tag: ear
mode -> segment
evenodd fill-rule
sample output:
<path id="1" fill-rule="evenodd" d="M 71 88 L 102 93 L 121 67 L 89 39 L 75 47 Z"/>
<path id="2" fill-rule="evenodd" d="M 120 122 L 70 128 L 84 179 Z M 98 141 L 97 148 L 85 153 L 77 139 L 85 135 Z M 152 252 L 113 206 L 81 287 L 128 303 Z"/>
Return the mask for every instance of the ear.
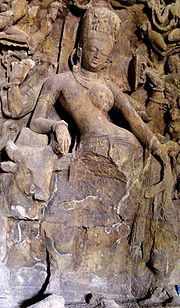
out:
<path id="1" fill-rule="evenodd" d="M 66 154 L 68 155 L 63 156 L 59 159 L 54 162 L 54 166 L 53 170 L 56 171 L 61 171 L 67 169 L 68 169 L 68 168 L 70 164 L 72 155 L 70 154 Z"/>
<path id="2" fill-rule="evenodd" d="M 73 67 L 75 64 L 75 59 L 76 53 L 76 49 L 74 49 L 71 54 L 70 57 L 70 63 Z"/>
<path id="3" fill-rule="evenodd" d="M 17 147 L 13 141 L 9 140 L 8 141 L 6 144 L 6 151 L 10 159 L 15 162 L 20 161 L 22 161 L 24 157 L 23 152 L 18 148 L 20 147 Z"/>
<path id="4" fill-rule="evenodd" d="M 11 173 L 15 173 L 17 169 L 17 164 L 13 162 L 9 161 L 5 162 L 1 162 L 0 165 L 1 170 L 8 173 L 10 172 Z"/>
<path id="5" fill-rule="evenodd" d="M 84 5 L 80 4 L 79 4 L 77 0 L 74 0 L 73 3 L 76 7 L 82 10 L 86 10 L 90 8 L 92 5 L 92 0 L 88 1 L 88 3 Z"/>

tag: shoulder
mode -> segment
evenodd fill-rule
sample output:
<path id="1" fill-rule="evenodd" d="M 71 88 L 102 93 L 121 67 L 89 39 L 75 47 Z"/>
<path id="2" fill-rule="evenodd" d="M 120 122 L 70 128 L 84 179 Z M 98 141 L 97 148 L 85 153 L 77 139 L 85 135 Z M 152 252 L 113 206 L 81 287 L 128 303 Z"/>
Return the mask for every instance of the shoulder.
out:
<path id="1" fill-rule="evenodd" d="M 73 82 L 74 80 L 75 79 L 73 74 L 72 71 L 68 71 L 66 72 L 65 72 L 57 74 L 57 79 L 60 79 L 64 81 L 66 85 L 67 83 L 68 82 Z"/>
<path id="2" fill-rule="evenodd" d="M 72 77 L 72 72 L 70 71 L 65 72 L 59 73 L 51 77 L 54 79 L 61 80 L 59 79 L 65 80 L 73 78 Z"/>
<path id="3" fill-rule="evenodd" d="M 72 72 L 70 71 L 66 72 L 65 72 L 57 74 L 50 76 L 46 79 L 44 83 L 46 84 L 46 86 L 54 84 L 53 85 L 59 84 L 58 85 L 68 84 L 66 83 L 69 82 L 72 78 Z"/>
<path id="4" fill-rule="evenodd" d="M 115 97 L 120 94 L 122 94 L 122 90 L 118 87 L 120 86 L 117 86 L 114 82 L 109 79 L 107 79 L 106 82 L 107 85 L 113 94 L 114 96 Z"/>

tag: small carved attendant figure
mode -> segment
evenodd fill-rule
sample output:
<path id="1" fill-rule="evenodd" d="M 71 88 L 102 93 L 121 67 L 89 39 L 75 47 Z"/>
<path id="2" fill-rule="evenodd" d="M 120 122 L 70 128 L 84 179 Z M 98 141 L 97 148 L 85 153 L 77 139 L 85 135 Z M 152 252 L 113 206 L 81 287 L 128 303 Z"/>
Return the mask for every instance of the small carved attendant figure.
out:
<path id="1" fill-rule="evenodd" d="M 140 156 L 142 159 L 142 148 L 136 137 L 149 149 L 153 152 L 162 145 L 133 108 L 129 99 L 112 81 L 106 80 L 101 76 L 101 72 L 115 44 L 120 26 L 120 20 L 118 16 L 112 9 L 111 5 L 106 1 L 98 1 L 89 6 L 83 18 L 83 25 L 81 35 L 81 39 L 78 47 L 79 63 L 73 67 L 73 72 L 62 73 L 49 78 L 44 84 L 33 116 L 31 122 L 31 129 L 38 133 L 42 133 L 46 134 L 53 132 L 57 141 L 56 149 L 62 154 L 68 153 L 71 142 L 68 125 L 64 120 L 56 121 L 48 118 L 48 113 L 51 105 L 55 103 L 60 96 L 62 97 L 61 104 L 67 113 L 72 117 L 80 131 L 81 137 L 80 143 L 82 151 L 87 153 L 96 151 L 99 153 L 103 151 L 103 155 L 111 158 L 126 177 L 131 173 L 134 166 L 139 164 Z M 117 126 L 110 122 L 108 116 L 108 111 L 114 106 L 120 110 L 123 116 L 128 122 L 133 133 Z"/>
<path id="2" fill-rule="evenodd" d="M 34 67 L 35 63 L 33 60 L 25 58 L 19 61 L 12 62 L 12 69 L 9 73 L 8 82 L 1 85 L 1 95 L 2 107 L 3 113 L 7 116 L 11 118 L 19 118 L 25 115 L 33 110 L 35 103 L 35 97 L 33 88 L 29 90 L 25 89 L 23 92 L 22 86 L 23 82 L 26 78 L 30 70 Z"/>
<path id="3" fill-rule="evenodd" d="M 168 127 L 168 134 L 170 137 L 170 139 L 176 142 L 180 143 L 180 108 L 179 110 L 178 106 L 172 106 L 172 109 L 170 111 L 171 121 Z"/>
<path id="4" fill-rule="evenodd" d="M 180 7 L 179 0 L 171 1 L 172 3 L 166 5 L 165 1 L 157 1 L 151 0 L 146 2 L 151 11 L 152 15 L 151 22 L 149 21 L 141 26 L 141 30 L 146 33 L 147 38 L 149 39 L 153 47 L 157 53 L 163 57 L 171 54 L 175 50 L 179 51 L 180 33 L 179 25 L 180 11 Z"/>
<path id="5" fill-rule="evenodd" d="M 180 15 L 180 4 L 178 0 L 175 0 L 173 4 L 173 2 L 167 5 L 162 7 L 163 6 L 158 5 L 156 1 L 155 2 L 151 0 L 148 4 L 152 9 L 152 18 L 154 26 L 161 32 L 169 32 L 168 36 L 168 40 L 171 42 L 175 42 L 180 40 L 180 29 L 179 31 L 178 26 Z"/>

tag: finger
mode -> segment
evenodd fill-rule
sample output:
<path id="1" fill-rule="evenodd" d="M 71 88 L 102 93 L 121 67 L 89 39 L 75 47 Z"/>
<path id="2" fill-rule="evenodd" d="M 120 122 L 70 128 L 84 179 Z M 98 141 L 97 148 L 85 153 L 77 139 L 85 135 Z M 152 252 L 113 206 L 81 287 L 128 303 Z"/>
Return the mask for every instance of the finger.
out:
<path id="1" fill-rule="evenodd" d="M 52 147 L 54 152 L 56 152 L 54 153 L 58 155 L 61 154 L 61 150 L 58 143 L 56 142 L 53 143 L 53 147 Z"/>
<path id="2" fill-rule="evenodd" d="M 67 146 L 67 150 L 69 153 L 69 149 L 71 144 L 71 137 L 69 135 L 66 140 Z"/>
<path id="3" fill-rule="evenodd" d="M 63 153 L 64 155 L 64 147 L 62 141 L 60 145 L 59 143 L 59 149 L 62 155 Z"/>
<path id="4" fill-rule="evenodd" d="M 67 140 L 68 152 L 71 144 L 71 138 L 70 136 Z"/>
<path id="5" fill-rule="evenodd" d="M 67 137 L 64 141 L 64 152 L 66 155 L 69 151 L 68 141 Z"/>
<path id="6" fill-rule="evenodd" d="M 64 142 L 64 154 L 67 154 L 68 153 L 67 144 L 67 139 L 65 139 Z"/>
<path id="7" fill-rule="evenodd" d="M 58 142 L 59 148 L 59 150 L 61 154 L 65 154 L 64 140 L 65 139 L 59 139 L 59 144 Z"/>
<path id="8" fill-rule="evenodd" d="M 62 136 L 61 136 L 57 134 L 56 137 L 58 143 L 61 144 L 63 140 Z"/>

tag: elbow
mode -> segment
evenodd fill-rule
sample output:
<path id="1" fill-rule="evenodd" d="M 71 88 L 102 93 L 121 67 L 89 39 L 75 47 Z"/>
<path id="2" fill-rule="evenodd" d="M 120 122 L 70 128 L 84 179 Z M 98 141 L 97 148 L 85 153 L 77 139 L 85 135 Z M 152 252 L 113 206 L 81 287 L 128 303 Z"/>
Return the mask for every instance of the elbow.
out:
<path id="1" fill-rule="evenodd" d="M 23 110 L 23 109 L 20 111 L 13 111 L 11 112 L 11 116 L 13 119 L 17 119 L 23 117 L 32 111 L 31 109 L 29 110 Z"/>
<path id="2" fill-rule="evenodd" d="M 39 131 L 39 127 L 38 122 L 39 124 L 38 118 L 34 119 L 32 119 L 30 125 L 30 129 L 35 132 L 38 133 Z"/>
<path id="3" fill-rule="evenodd" d="M 17 119 L 22 117 L 26 115 L 28 112 L 27 113 L 25 109 L 24 111 L 23 105 L 22 107 L 22 103 L 20 107 L 19 105 L 19 108 L 13 109 L 10 110 L 11 116 L 13 119 Z"/>
<path id="4" fill-rule="evenodd" d="M 17 119 L 23 116 L 24 115 L 20 112 L 11 112 L 11 118 L 16 119 Z"/>
<path id="5" fill-rule="evenodd" d="M 24 115 L 22 113 L 21 110 L 10 110 L 12 111 L 4 110 L 3 108 L 3 111 L 4 115 L 5 115 L 13 119 L 18 119 Z"/>
<path id="6" fill-rule="evenodd" d="M 14 119 L 17 119 L 21 117 L 22 109 L 19 105 L 19 101 L 13 101 L 13 105 L 11 102 L 11 101 L 6 102 L 2 101 L 2 110 L 3 114 Z"/>

